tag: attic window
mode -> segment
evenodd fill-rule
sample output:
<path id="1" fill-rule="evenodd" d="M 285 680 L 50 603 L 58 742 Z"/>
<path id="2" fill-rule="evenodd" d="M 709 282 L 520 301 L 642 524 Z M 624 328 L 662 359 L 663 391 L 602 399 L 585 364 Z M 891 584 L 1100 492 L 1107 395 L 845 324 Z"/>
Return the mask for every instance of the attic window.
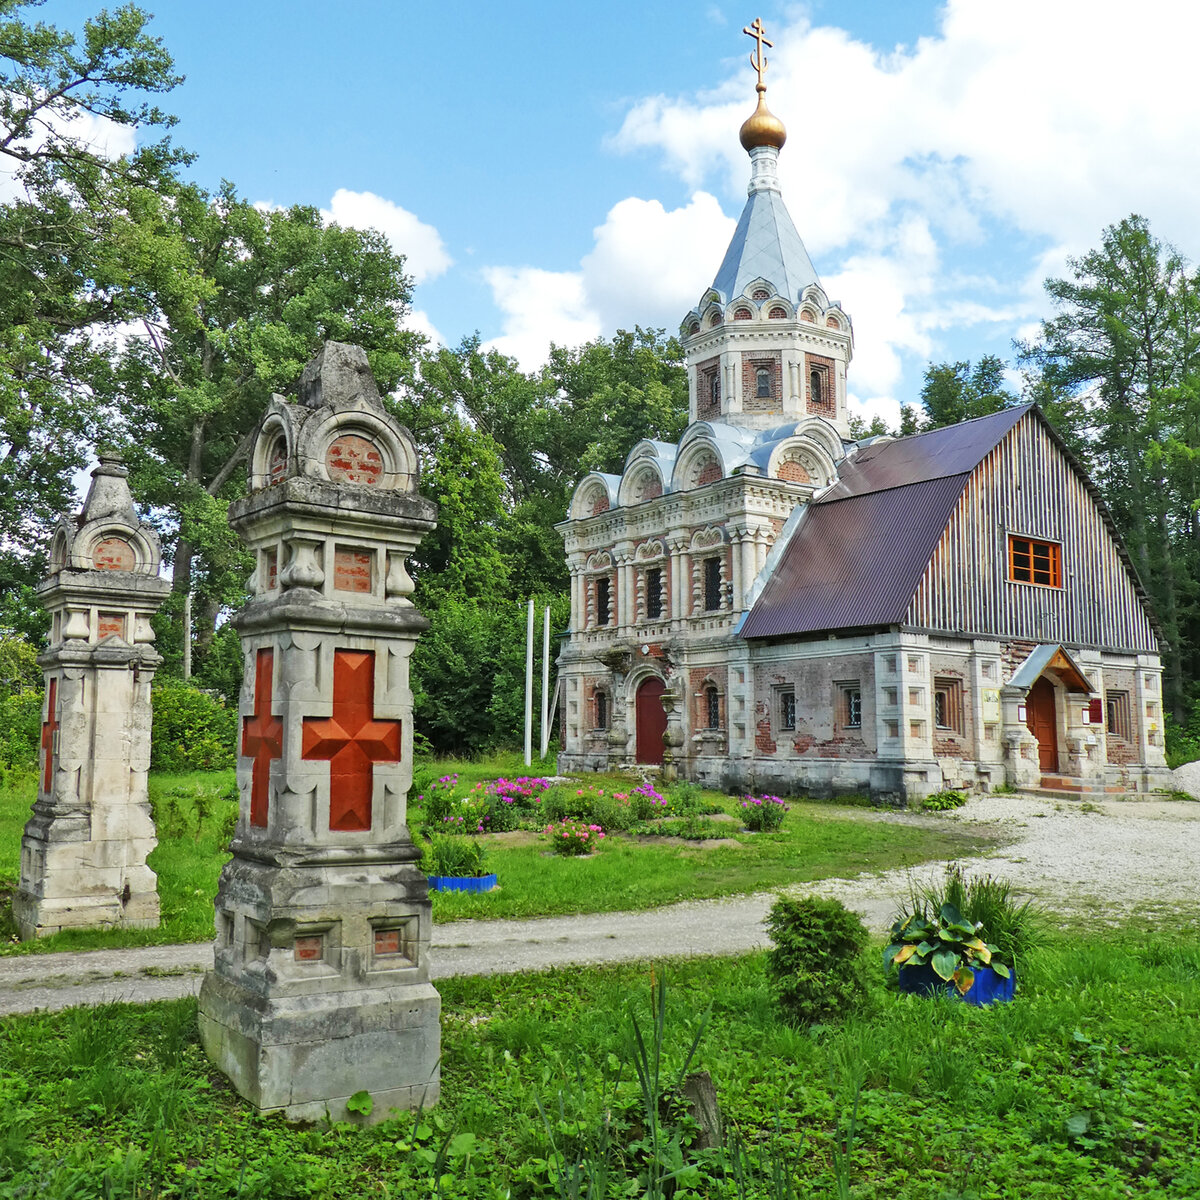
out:
<path id="1" fill-rule="evenodd" d="M 787 313 L 783 307 L 779 306 L 773 306 L 769 312 L 769 319 L 777 320 L 782 319 L 786 319 Z"/>
<path id="2" fill-rule="evenodd" d="M 754 291 L 751 298 L 756 302 L 761 302 L 769 299 L 769 293 L 766 289 L 760 288 Z"/>
<path id="3" fill-rule="evenodd" d="M 1056 588 L 1062 588 L 1061 557 L 1061 546 L 1056 543 L 1011 536 L 1009 540 L 1009 552 L 1010 580 L 1020 582 Z"/>
<path id="4" fill-rule="evenodd" d="M 734 320 L 748 320 L 752 319 L 752 312 L 747 308 L 738 308 L 734 314 Z"/>

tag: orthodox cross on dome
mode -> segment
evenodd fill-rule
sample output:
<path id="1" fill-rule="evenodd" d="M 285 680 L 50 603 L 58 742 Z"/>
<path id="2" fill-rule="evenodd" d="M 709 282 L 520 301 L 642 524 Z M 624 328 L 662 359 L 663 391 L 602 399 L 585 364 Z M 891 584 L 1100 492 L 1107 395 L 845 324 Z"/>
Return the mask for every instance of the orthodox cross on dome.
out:
<path id="1" fill-rule="evenodd" d="M 330 761 L 330 829 L 336 831 L 370 831 L 372 824 L 373 763 L 399 763 L 401 755 L 401 721 L 374 719 L 374 651 L 335 650 L 334 654 L 333 711 L 330 718 L 305 718 L 303 723 L 302 759 Z"/>
<path id="2" fill-rule="evenodd" d="M 768 65 L 768 61 L 763 52 L 763 47 L 773 48 L 773 42 L 766 38 L 761 18 L 756 18 L 751 26 L 745 27 L 742 32 L 756 40 L 756 50 L 750 54 L 750 61 L 757 73 L 757 81 L 756 90 L 764 91 L 766 87 L 763 77 Z"/>
<path id="3" fill-rule="evenodd" d="M 48 693 L 47 718 L 42 727 L 41 745 L 44 752 L 44 779 L 43 790 L 48 793 L 52 790 L 54 757 L 54 737 L 60 726 L 57 717 L 57 678 L 50 680 Z"/>
<path id="4" fill-rule="evenodd" d="M 254 715 L 243 719 L 242 756 L 253 759 L 250 813 L 250 825 L 266 828 L 268 822 L 268 789 L 270 761 L 281 756 L 283 727 L 281 721 L 271 713 L 273 689 L 273 649 L 259 649 L 256 656 Z"/>

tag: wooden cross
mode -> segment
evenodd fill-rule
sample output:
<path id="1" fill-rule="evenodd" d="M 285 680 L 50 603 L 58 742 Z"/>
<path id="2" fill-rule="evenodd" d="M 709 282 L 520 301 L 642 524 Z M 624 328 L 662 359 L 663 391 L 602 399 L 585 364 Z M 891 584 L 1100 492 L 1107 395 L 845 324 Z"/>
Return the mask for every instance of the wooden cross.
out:
<path id="1" fill-rule="evenodd" d="M 302 759 L 330 761 L 330 829 L 336 831 L 370 831 L 372 824 L 373 763 L 400 762 L 401 752 L 401 721 L 374 719 L 374 652 L 336 650 L 334 656 L 333 691 L 333 711 L 330 719 L 306 718 L 303 722 Z"/>
<path id="2" fill-rule="evenodd" d="M 242 756 L 253 759 L 250 811 L 250 825 L 266 828 L 268 822 L 268 792 L 270 761 L 282 755 L 283 723 L 271 713 L 273 690 L 273 649 L 259 649 L 256 658 L 254 713 L 243 721 Z"/>
<path id="3" fill-rule="evenodd" d="M 743 32 L 756 40 L 756 50 L 750 54 L 751 65 L 755 68 L 758 77 L 757 90 L 765 90 L 763 76 L 769 64 L 763 52 L 763 46 L 773 48 L 773 42 L 765 37 L 764 28 L 760 18 L 756 18 L 752 25 L 744 28 Z"/>
<path id="4" fill-rule="evenodd" d="M 41 746 L 44 752 L 44 777 L 43 790 L 47 793 L 52 792 L 54 759 L 54 737 L 60 726 L 57 716 L 57 678 L 49 681 L 47 712 L 47 719 L 42 726 Z"/>

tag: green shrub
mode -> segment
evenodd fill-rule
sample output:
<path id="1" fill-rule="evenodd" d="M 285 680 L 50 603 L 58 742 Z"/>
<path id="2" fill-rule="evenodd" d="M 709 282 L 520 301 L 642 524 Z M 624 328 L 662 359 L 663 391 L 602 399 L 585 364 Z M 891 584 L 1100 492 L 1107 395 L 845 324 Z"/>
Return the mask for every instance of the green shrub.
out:
<path id="1" fill-rule="evenodd" d="M 698 841 L 722 837 L 722 831 L 716 823 L 706 817 L 693 813 L 689 813 L 683 817 L 663 821 L 657 831 L 663 835 Z"/>
<path id="2" fill-rule="evenodd" d="M 923 810 L 932 812 L 949 811 L 959 808 L 966 804 L 968 798 L 964 792 L 956 790 L 943 790 L 925 797 L 921 804 Z"/>
<path id="3" fill-rule="evenodd" d="M 41 740 L 43 694 L 42 690 L 30 690 L 0 698 L 0 769 L 17 773 L 36 770 Z"/>
<path id="4" fill-rule="evenodd" d="M 868 941 L 868 933 L 859 917 L 838 901 L 811 896 L 799 898 L 780 896 L 765 921 L 773 946 L 768 952 L 768 971 L 787 1019 L 800 1024 L 812 1024 L 841 1018 L 861 1005 L 865 996 L 864 974 L 859 960 Z"/>
<path id="5" fill-rule="evenodd" d="M 153 719 L 151 746 L 151 766 L 156 769 L 178 772 L 194 770 L 215 770 L 235 766 L 238 726 L 238 713 L 235 707 L 227 706 L 223 700 L 179 680 L 162 680 L 152 691 Z"/>
<path id="6" fill-rule="evenodd" d="M 486 856 L 484 847 L 478 840 L 471 838 L 434 834 L 426 845 L 422 860 L 422 868 L 427 875 L 467 877 L 479 877 L 486 873 L 484 865 Z"/>
<path id="7" fill-rule="evenodd" d="M 705 800 L 703 791 L 697 784 L 685 781 L 674 784 L 667 793 L 667 805 L 671 815 L 684 817 L 690 814 L 707 815 L 721 810 L 720 806 Z"/>
<path id="8" fill-rule="evenodd" d="M 590 805 L 589 820 L 609 831 L 628 831 L 637 821 L 633 805 L 625 793 L 613 793 L 606 796 L 597 796 Z"/>

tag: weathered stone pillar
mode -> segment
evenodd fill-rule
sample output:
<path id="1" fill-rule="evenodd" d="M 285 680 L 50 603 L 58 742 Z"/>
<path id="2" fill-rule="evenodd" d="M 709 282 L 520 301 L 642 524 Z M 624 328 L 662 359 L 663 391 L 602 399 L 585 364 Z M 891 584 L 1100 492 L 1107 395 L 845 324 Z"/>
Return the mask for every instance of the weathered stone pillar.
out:
<path id="1" fill-rule="evenodd" d="M 170 591 L 170 583 L 158 577 L 160 550 L 157 536 L 137 520 L 120 456 L 102 453 L 80 519 L 61 522 L 51 542 L 51 573 L 37 591 L 51 617 L 50 648 L 38 658 L 47 682 L 38 796 L 23 835 L 19 887 L 12 903 L 21 938 L 44 936 L 70 927 L 156 927 L 160 921 L 156 877 L 145 861 L 156 842 L 147 795 L 151 723 L 150 684 L 161 658 L 154 649 L 150 619 Z"/>
<path id="2" fill-rule="evenodd" d="M 434 523 L 435 505 L 416 494 L 417 459 L 410 435 L 385 412 L 362 349 L 330 342 L 303 371 L 299 405 L 273 398 L 252 448 L 248 497 L 231 505 L 230 520 L 257 560 L 249 602 L 236 619 L 245 655 L 239 771 L 240 813 L 216 902 L 215 967 L 203 980 L 199 1026 L 205 1049 L 242 1095 L 262 1110 L 301 1120 L 347 1119 L 347 1098 L 364 1089 L 373 1097 L 372 1120 L 385 1119 L 389 1109 L 432 1104 L 439 1094 L 440 998 L 429 981 L 430 903 L 406 822 L 412 743 L 409 657 L 427 622 L 412 605 L 406 559 Z"/>

